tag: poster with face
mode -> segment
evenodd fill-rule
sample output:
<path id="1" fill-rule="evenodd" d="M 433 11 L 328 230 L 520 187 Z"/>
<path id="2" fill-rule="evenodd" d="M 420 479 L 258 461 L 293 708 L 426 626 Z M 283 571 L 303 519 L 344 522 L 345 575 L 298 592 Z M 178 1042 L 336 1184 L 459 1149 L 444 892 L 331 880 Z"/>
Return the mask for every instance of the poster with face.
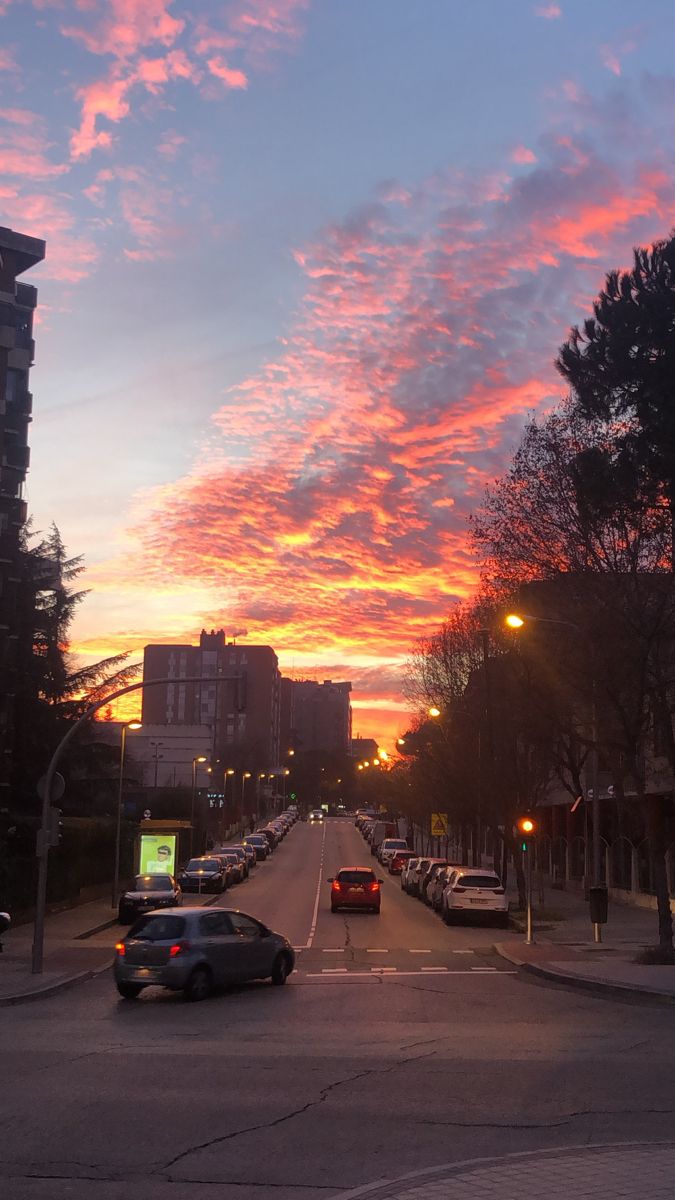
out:
<path id="1" fill-rule="evenodd" d="M 139 869 L 139 874 L 175 874 L 176 840 L 176 834 L 141 834 Z"/>

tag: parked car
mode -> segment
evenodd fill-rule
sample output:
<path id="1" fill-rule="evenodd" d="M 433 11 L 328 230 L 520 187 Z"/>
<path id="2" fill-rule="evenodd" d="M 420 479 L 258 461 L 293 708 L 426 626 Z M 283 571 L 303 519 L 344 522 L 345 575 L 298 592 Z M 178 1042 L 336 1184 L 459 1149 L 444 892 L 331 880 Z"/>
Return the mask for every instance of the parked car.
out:
<path id="1" fill-rule="evenodd" d="M 430 883 L 437 873 L 448 865 L 448 859 L 431 859 L 429 866 L 424 874 L 420 879 L 418 887 L 419 898 L 426 904 L 430 904 L 430 900 L 428 896 L 428 888 Z"/>
<path id="2" fill-rule="evenodd" d="M 334 877 L 327 879 L 331 886 L 331 912 L 336 912 L 340 908 L 362 908 L 371 910 L 379 914 L 381 906 L 381 896 L 380 891 L 382 882 L 369 867 L 342 867 Z"/>
<path id="3" fill-rule="evenodd" d="M 263 827 L 256 831 L 260 835 L 265 837 L 268 843 L 268 852 L 271 854 L 279 842 L 279 839 L 276 833 L 269 827 Z"/>
<path id="4" fill-rule="evenodd" d="M 295 956 L 289 941 L 249 915 L 233 910 L 186 907 L 145 915 L 137 921 L 123 940 L 117 943 L 114 964 L 114 978 L 120 995 L 126 999 L 135 999 L 145 987 L 155 985 L 181 991 L 189 1001 L 205 1000 L 214 987 L 268 977 L 277 985 L 283 984 L 294 968 Z"/>
<path id="5" fill-rule="evenodd" d="M 4 912 L 0 912 L 0 936 L 7 932 L 7 931 L 11 926 L 11 917 L 9 913 L 2 911 Z M 2 953 L 2 943 L 0 940 L 0 953 Z"/>
<path id="6" fill-rule="evenodd" d="M 415 856 L 413 851 L 408 849 L 395 851 L 388 861 L 388 870 L 390 875 L 401 875 L 406 864 Z"/>
<path id="7" fill-rule="evenodd" d="M 136 875 L 133 886 L 120 897 L 118 909 L 119 924 L 131 924 L 139 915 L 155 909 L 182 905 L 182 891 L 175 878 L 169 874 Z"/>
<path id="8" fill-rule="evenodd" d="M 404 892 L 409 893 L 409 888 L 413 874 L 420 860 L 418 856 L 413 856 L 404 863 L 401 875 L 400 884 L 401 888 Z"/>
<path id="9" fill-rule="evenodd" d="M 458 864 L 450 864 L 437 871 L 430 881 L 427 888 L 427 900 L 434 911 L 440 911 L 443 892 L 453 872 L 458 869 Z"/>
<path id="10" fill-rule="evenodd" d="M 222 892 L 227 887 L 227 868 L 217 857 L 192 858 L 183 869 L 179 872 L 178 881 L 183 892 Z"/>
<path id="11" fill-rule="evenodd" d="M 373 823 L 370 831 L 369 842 L 371 850 L 371 855 L 376 855 L 381 845 L 385 838 L 394 838 L 397 834 L 397 826 L 394 822 L 379 820 Z"/>
<path id="12" fill-rule="evenodd" d="M 257 856 L 253 847 L 245 843 L 242 843 L 233 847 L 235 849 L 242 849 L 246 857 L 246 860 L 249 871 L 257 864 Z"/>
<path id="13" fill-rule="evenodd" d="M 233 847 L 225 846 L 213 851 L 214 856 L 218 857 L 225 862 L 229 864 L 231 870 L 230 877 L 230 883 L 241 883 L 247 874 L 247 869 L 244 855 L 239 855 Z"/>
<path id="14" fill-rule="evenodd" d="M 377 857 L 383 866 L 388 866 L 390 858 L 394 855 L 397 850 L 407 850 L 409 847 L 405 838 L 398 838 L 393 837 L 383 839 L 379 849 Z"/>
<path id="15" fill-rule="evenodd" d="M 468 867 L 456 869 L 452 873 L 443 893 L 441 904 L 441 915 L 448 925 L 460 917 L 485 917 L 489 916 L 503 926 L 508 926 L 508 902 L 500 879 L 494 871 Z"/>
<path id="16" fill-rule="evenodd" d="M 257 861 L 265 861 L 270 852 L 270 848 L 268 840 L 263 834 L 249 834 L 244 839 L 244 844 L 251 846 L 255 852 Z"/>
<path id="17" fill-rule="evenodd" d="M 431 858 L 419 858 L 415 866 L 409 870 L 407 878 L 407 888 L 408 894 L 419 897 L 419 885 L 427 870 L 431 862 Z"/>
<path id="18" fill-rule="evenodd" d="M 310 811 L 308 818 L 308 823 L 319 823 L 324 821 L 325 817 L 324 811 L 321 809 L 315 809 Z"/>

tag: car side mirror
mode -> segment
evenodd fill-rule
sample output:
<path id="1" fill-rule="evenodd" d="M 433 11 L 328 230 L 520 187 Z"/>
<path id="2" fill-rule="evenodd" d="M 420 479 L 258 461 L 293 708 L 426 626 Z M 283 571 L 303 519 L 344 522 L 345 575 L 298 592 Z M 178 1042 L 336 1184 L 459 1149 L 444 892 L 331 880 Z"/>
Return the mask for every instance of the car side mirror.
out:
<path id="1" fill-rule="evenodd" d="M 326 882 L 329 883 L 333 883 L 334 881 L 334 877 L 329 877 Z"/>
<path id="2" fill-rule="evenodd" d="M 383 884 L 384 880 L 383 879 L 379 879 L 376 881 L 380 884 Z"/>

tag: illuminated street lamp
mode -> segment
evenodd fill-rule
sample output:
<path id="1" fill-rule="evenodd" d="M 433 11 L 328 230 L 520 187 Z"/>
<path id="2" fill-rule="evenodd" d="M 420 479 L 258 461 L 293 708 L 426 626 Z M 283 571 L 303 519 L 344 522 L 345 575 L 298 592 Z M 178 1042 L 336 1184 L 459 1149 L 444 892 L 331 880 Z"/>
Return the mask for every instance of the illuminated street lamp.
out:
<path id="1" fill-rule="evenodd" d="M 118 798 L 116 824 L 115 858 L 111 908 L 117 907 L 119 889 L 120 859 L 121 825 L 123 789 L 123 775 L 127 730 L 137 731 L 143 727 L 140 721 L 133 721 L 123 725 L 121 733 L 120 762 L 118 790 Z"/>
<path id="2" fill-rule="evenodd" d="M 194 830 L 195 808 L 196 784 L 196 771 L 198 763 L 204 763 L 208 760 L 203 754 L 192 758 L 192 778 L 191 801 L 190 830 L 190 858 L 193 854 Z"/>
<path id="3" fill-rule="evenodd" d="M 441 711 L 436 705 L 429 707 L 428 712 L 428 716 L 435 719 L 441 717 Z"/>
<path id="4" fill-rule="evenodd" d="M 251 773 L 247 771 L 242 771 L 242 786 L 241 807 L 241 811 L 242 819 L 244 814 L 245 794 L 245 784 L 246 780 L 251 778 Z"/>
<path id="5" fill-rule="evenodd" d="M 521 628 L 525 623 L 523 618 L 517 614 L 512 613 L 505 616 L 505 623 L 509 628 L 516 629 Z"/>

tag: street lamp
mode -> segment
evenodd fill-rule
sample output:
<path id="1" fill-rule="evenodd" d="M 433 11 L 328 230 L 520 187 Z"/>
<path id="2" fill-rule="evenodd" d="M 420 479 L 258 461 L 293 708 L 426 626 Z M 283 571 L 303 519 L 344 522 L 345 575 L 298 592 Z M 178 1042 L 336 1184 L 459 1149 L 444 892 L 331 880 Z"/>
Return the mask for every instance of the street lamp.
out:
<path id="1" fill-rule="evenodd" d="M 243 820 L 244 815 L 245 793 L 245 784 L 246 780 L 251 778 L 251 772 L 242 771 L 242 785 L 241 808 L 241 816 Z"/>
<path id="2" fill-rule="evenodd" d="M 221 832 L 221 842 L 224 838 L 225 823 L 224 825 L 227 812 L 227 778 L 235 775 L 234 769 L 230 768 L 224 771 L 223 776 L 223 802 Z"/>
<path id="3" fill-rule="evenodd" d="M 119 889 L 120 859 L 121 825 L 123 788 L 123 776 L 127 729 L 134 731 L 142 728 L 141 722 L 133 721 L 127 724 L 123 724 L 121 734 L 119 780 L 118 789 L 118 798 L 116 822 L 115 857 L 111 908 L 116 908 L 118 899 Z"/>
<path id="4" fill-rule="evenodd" d="M 435 719 L 441 717 L 441 710 L 434 705 L 428 708 L 428 714 L 430 717 Z"/>
<path id="5" fill-rule="evenodd" d="M 192 758 L 192 788 L 191 792 L 190 841 L 190 859 L 193 854 L 194 830 L 195 808 L 196 786 L 196 769 L 198 763 L 204 763 L 208 760 L 203 754 Z"/>

